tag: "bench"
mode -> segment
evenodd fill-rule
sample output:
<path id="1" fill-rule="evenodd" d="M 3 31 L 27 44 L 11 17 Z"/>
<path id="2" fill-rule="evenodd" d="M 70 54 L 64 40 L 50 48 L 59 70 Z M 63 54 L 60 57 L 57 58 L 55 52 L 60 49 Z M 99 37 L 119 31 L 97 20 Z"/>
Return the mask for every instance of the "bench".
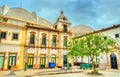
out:
<path id="1" fill-rule="evenodd" d="M 92 69 L 92 64 L 80 64 L 80 69 Z"/>
<path id="2" fill-rule="evenodd" d="M 71 64 L 69 62 L 68 64 L 64 64 L 64 67 L 71 67 Z"/>

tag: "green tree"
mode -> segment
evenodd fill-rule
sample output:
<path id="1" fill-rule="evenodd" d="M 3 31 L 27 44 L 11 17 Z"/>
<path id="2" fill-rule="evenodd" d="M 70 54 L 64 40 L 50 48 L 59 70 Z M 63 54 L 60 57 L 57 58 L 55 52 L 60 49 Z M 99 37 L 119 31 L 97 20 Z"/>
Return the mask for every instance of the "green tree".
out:
<path id="1" fill-rule="evenodd" d="M 110 37 L 107 37 L 107 39 L 104 35 L 100 34 L 90 34 L 85 36 L 84 36 L 78 39 L 75 39 L 71 40 L 67 46 L 67 48 L 69 52 L 68 51 L 68 56 L 73 56 L 71 57 L 76 56 L 90 56 L 90 57 L 92 64 L 93 69 L 93 73 L 96 74 L 96 68 L 95 66 L 97 61 L 96 56 L 98 56 L 102 53 L 106 53 L 107 51 L 107 53 L 112 52 L 112 49 L 114 49 L 115 43 L 116 43 L 114 39 Z"/>

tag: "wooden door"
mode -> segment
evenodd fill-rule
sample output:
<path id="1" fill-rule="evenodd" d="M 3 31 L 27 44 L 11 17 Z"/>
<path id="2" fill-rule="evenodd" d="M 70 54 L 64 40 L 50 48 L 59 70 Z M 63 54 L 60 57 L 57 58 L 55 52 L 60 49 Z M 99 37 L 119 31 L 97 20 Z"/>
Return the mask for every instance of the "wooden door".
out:
<path id="1" fill-rule="evenodd" d="M 56 55 L 54 54 L 52 55 L 51 56 L 51 62 L 54 62 L 56 67 Z"/>
<path id="2" fill-rule="evenodd" d="M 11 66 L 16 66 L 16 55 L 14 56 L 9 56 L 8 67 L 8 69 L 11 69 Z"/>
<path id="3" fill-rule="evenodd" d="M 67 67 L 67 55 L 64 55 L 63 60 L 64 67 Z"/>
<path id="4" fill-rule="evenodd" d="M 0 54 L 0 69 L 3 70 L 4 64 L 4 54 Z"/>
<path id="5" fill-rule="evenodd" d="M 34 56 L 32 55 L 28 55 L 28 68 L 33 68 Z"/>
<path id="6" fill-rule="evenodd" d="M 41 55 L 40 56 L 40 68 L 45 68 L 46 60 L 46 56 L 47 55 L 43 54 Z"/>
<path id="7" fill-rule="evenodd" d="M 111 64 L 111 68 L 114 69 L 118 69 L 117 62 L 117 58 L 115 54 L 111 54 L 110 56 Z"/>

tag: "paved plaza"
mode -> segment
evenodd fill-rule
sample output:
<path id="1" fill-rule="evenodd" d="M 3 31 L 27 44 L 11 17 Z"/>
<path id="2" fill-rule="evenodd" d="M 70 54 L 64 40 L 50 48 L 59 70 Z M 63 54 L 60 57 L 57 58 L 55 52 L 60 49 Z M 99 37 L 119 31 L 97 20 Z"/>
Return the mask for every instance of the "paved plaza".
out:
<path id="1" fill-rule="evenodd" d="M 56 68 L 52 69 L 30 69 L 26 71 L 22 70 L 16 71 L 18 70 L 10 70 L 4 71 L 0 71 L 0 77 L 120 77 L 120 70 L 108 69 L 103 69 L 98 71 L 104 75 L 90 75 L 86 74 L 91 70 L 82 70 L 80 69 L 68 70 Z"/>
<path id="2" fill-rule="evenodd" d="M 73 73 L 65 74 L 51 75 L 37 76 L 31 76 L 34 77 L 120 77 L 120 72 L 113 72 L 101 71 L 103 72 L 100 72 L 104 74 L 99 76 L 97 75 L 89 75 L 85 73 Z"/>

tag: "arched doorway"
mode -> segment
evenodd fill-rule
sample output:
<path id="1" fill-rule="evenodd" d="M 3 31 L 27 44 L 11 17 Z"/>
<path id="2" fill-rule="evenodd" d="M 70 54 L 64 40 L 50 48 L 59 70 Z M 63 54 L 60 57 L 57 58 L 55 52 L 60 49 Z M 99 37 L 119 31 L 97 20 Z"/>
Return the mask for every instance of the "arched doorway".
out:
<path id="1" fill-rule="evenodd" d="M 115 54 L 111 54 L 110 56 L 111 66 L 112 69 L 118 69 L 117 62 L 117 58 Z"/>

